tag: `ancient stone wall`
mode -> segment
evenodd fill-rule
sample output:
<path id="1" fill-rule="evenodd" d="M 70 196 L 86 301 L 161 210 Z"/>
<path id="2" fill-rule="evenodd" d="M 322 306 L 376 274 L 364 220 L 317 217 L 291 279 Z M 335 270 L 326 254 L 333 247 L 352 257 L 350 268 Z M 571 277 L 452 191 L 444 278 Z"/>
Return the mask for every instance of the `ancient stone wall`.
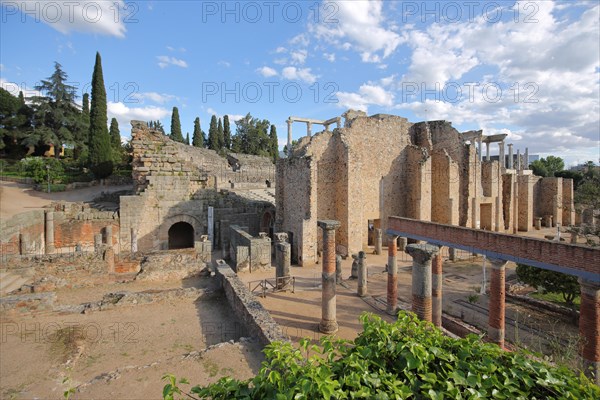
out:
<path id="1" fill-rule="evenodd" d="M 231 225 L 229 237 L 230 239 L 230 247 L 229 254 L 236 272 L 249 270 L 253 271 L 271 266 L 271 240 L 268 236 L 254 237 L 244 230 L 244 228 L 236 225 Z"/>

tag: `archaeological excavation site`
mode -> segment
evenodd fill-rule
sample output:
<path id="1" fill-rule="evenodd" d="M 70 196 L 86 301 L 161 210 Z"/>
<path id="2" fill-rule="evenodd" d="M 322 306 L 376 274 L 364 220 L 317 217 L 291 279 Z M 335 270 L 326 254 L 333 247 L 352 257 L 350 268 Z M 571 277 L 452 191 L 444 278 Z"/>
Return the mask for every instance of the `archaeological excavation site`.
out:
<path id="1" fill-rule="evenodd" d="M 413 313 L 432 329 L 454 339 L 472 335 L 510 353 L 524 347 L 540 358 L 584 372 L 598 385 L 600 377 L 600 249 L 589 244 L 578 228 L 600 226 L 598 211 L 576 209 L 573 179 L 535 176 L 529 168 L 529 153 L 537 149 L 514 148 L 505 134 L 487 135 L 485 131 L 458 132 L 448 120 L 412 122 L 401 116 L 350 111 L 325 121 L 296 117 L 288 118 L 287 155 L 278 159 L 230 152 L 224 154 L 174 141 L 145 122 L 131 121 L 131 180 L 84 201 L 50 201 L 43 206 L 3 215 L 0 228 L 1 398 L 61 398 L 66 390 L 73 399 L 96 398 L 133 399 L 162 397 L 165 373 L 187 378 L 195 385 L 210 385 L 227 376 L 243 381 L 257 375 L 265 358 L 264 349 L 277 342 L 298 347 L 304 338 L 315 344 L 328 337 L 354 341 L 364 328 L 358 318 L 368 312 L 391 324 L 404 312 Z M 567 275 L 578 288 L 577 306 L 566 307 L 530 296 L 536 289 L 517 279 L 518 264 Z M 292 130 L 306 127 L 307 135 L 292 143 Z M 2 186 L 2 206 L 11 200 L 9 186 Z"/>

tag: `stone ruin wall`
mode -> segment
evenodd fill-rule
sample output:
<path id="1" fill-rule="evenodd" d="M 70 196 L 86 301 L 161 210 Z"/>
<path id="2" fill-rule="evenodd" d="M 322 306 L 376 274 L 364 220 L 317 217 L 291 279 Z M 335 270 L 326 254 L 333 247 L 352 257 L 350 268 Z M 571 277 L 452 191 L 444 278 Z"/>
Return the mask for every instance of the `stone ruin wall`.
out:
<path id="1" fill-rule="evenodd" d="M 337 251 L 342 254 L 361 250 L 368 240 L 368 220 L 374 220 L 377 228 L 386 229 L 387 217 L 399 216 L 423 220 L 498 231 L 509 229 L 516 223 L 522 232 L 533 228 L 534 217 L 548 200 L 534 202 L 534 195 L 550 184 L 537 185 L 539 178 L 526 173 L 516 175 L 514 170 L 503 170 L 498 161 L 480 161 L 475 145 L 464 141 L 461 134 L 448 121 L 434 121 L 412 124 L 402 117 L 380 114 L 368 117 L 364 113 L 351 111 L 346 114 L 345 126 L 331 132 L 325 131 L 298 141 L 291 157 L 278 162 L 277 206 L 278 210 L 277 226 L 279 230 L 290 233 L 292 238 L 292 253 L 297 252 L 299 264 L 309 265 L 317 261 L 322 244 L 316 221 L 320 219 L 333 219 L 342 222 L 336 237 Z M 563 196 L 558 192 L 572 193 L 572 182 L 566 179 L 560 183 L 553 184 L 551 192 L 538 195 L 543 199 L 560 197 L 560 205 L 570 196 Z M 521 195 L 515 200 L 513 184 L 516 180 Z M 518 221 L 514 221 L 513 210 L 518 205 Z M 553 213 L 565 214 L 563 207 Z"/>
<path id="2" fill-rule="evenodd" d="M 248 188 L 265 188 L 269 185 L 274 185 L 274 169 L 269 159 L 264 157 L 231 154 L 226 158 L 211 150 L 199 148 L 175 142 L 156 130 L 148 128 L 145 123 L 132 120 L 133 172 L 136 196 L 121 196 L 121 231 L 120 238 L 123 248 L 132 249 L 132 237 L 137 244 L 137 251 L 163 250 L 168 248 L 168 230 L 176 222 L 186 222 L 194 228 L 194 240 L 199 241 L 202 236 L 208 234 L 208 208 L 213 206 L 215 213 L 215 233 L 213 241 L 221 245 L 220 223 L 222 219 L 226 221 L 222 230 L 227 230 L 227 224 L 232 223 L 260 226 L 260 219 L 266 211 L 275 212 L 269 202 L 251 201 L 222 189 L 230 189 L 236 185 Z"/>

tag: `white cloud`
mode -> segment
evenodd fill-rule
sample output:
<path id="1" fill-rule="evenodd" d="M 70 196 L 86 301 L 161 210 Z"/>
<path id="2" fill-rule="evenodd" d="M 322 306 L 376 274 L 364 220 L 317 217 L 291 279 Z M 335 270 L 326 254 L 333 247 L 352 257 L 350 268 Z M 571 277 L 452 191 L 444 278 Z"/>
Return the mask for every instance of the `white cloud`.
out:
<path id="1" fill-rule="evenodd" d="M 0 77 L 0 87 L 7 91 L 12 95 L 16 97 L 18 96 L 20 91 L 22 91 L 25 98 L 33 96 L 41 96 L 42 93 L 34 89 L 27 87 L 24 82 L 20 84 L 16 82 L 12 82 Z"/>
<path id="2" fill-rule="evenodd" d="M 297 51 L 292 51 L 290 54 L 292 63 L 295 64 L 304 64 L 306 60 L 308 54 L 306 50 L 295 50 Z"/>
<path id="3" fill-rule="evenodd" d="M 331 62 L 335 62 L 336 58 L 336 57 L 335 53 L 324 53 L 323 56 L 327 61 Z"/>
<path id="4" fill-rule="evenodd" d="M 269 78 L 267 77 L 272 77 L 277 75 L 277 71 L 274 69 L 267 66 L 263 66 L 263 67 L 257 69 L 256 71 L 262 75 L 264 77 Z"/>
<path id="5" fill-rule="evenodd" d="M 127 8 L 124 1 L 120 0 L 110 1 L 100 1 L 88 0 L 56 2 L 30 0 L 17 2 L 3 2 L 2 6 L 5 17 L 11 15 L 18 10 L 36 21 L 42 21 L 63 34 L 67 34 L 71 32 L 78 32 L 107 35 L 123 38 L 126 32 L 124 20 L 134 21 L 136 11 L 132 11 L 131 7 Z"/>
<path id="6" fill-rule="evenodd" d="M 149 100 L 156 103 L 163 104 L 175 100 L 179 100 L 178 96 L 163 93 L 151 92 L 143 92 L 139 93 L 136 93 L 131 96 L 142 101 Z"/>
<path id="7" fill-rule="evenodd" d="M 318 77 L 312 73 L 310 68 L 285 67 L 282 71 L 282 75 L 285 79 L 292 80 L 300 80 L 305 82 L 311 84 L 315 82 Z"/>
<path id="8" fill-rule="evenodd" d="M 302 33 L 297 35 L 291 39 L 290 38 L 289 43 L 293 45 L 297 45 L 305 47 L 309 45 L 310 41 L 306 34 Z"/>
<path id="9" fill-rule="evenodd" d="M 183 60 L 178 58 L 161 55 L 162 56 L 157 56 L 158 62 L 159 67 L 164 69 L 170 65 L 178 66 L 179 67 L 183 68 L 187 68 L 188 66 L 187 62 Z"/>
<path id="10" fill-rule="evenodd" d="M 220 60 L 217 64 L 217 65 L 222 66 L 227 68 L 231 67 L 231 63 L 223 60 Z"/>
<path id="11" fill-rule="evenodd" d="M 171 111 L 165 108 L 152 106 L 144 107 L 129 107 L 121 102 L 107 102 L 107 112 L 109 121 L 114 117 L 119 123 L 119 128 L 122 133 L 130 131 L 131 127 L 130 123 L 133 120 L 147 121 L 154 120 L 159 120 L 171 114 Z"/>
<path id="12" fill-rule="evenodd" d="M 346 49 L 356 48 L 364 62 L 379 62 L 392 54 L 403 41 L 400 35 L 393 31 L 384 27 L 385 21 L 383 10 L 383 0 L 368 1 L 364 0 L 354 1 L 335 1 L 336 9 L 335 17 L 338 23 L 326 20 L 325 16 L 316 24 L 309 25 L 309 29 L 317 38 L 322 39 Z"/>
<path id="13" fill-rule="evenodd" d="M 386 107 L 391 107 L 394 102 L 394 95 L 380 86 L 368 84 L 364 84 L 360 86 L 358 93 L 344 92 L 337 93 L 338 102 L 338 106 L 344 108 L 349 108 L 367 111 L 369 105 L 376 105 Z"/>
<path id="14" fill-rule="evenodd" d="M 287 50 L 285 47 L 279 46 L 281 47 L 276 47 L 278 48 L 274 51 L 278 54 L 284 53 L 288 51 Z"/>
<path id="15" fill-rule="evenodd" d="M 206 113 L 210 115 L 214 115 L 218 118 L 222 118 L 225 116 L 223 115 L 228 115 L 228 117 L 230 121 L 230 123 L 234 123 L 234 122 L 244 118 L 245 116 L 246 115 L 231 114 L 221 114 L 213 108 L 209 107 L 208 109 L 207 107 Z M 233 126 L 231 130 L 234 130 Z"/>

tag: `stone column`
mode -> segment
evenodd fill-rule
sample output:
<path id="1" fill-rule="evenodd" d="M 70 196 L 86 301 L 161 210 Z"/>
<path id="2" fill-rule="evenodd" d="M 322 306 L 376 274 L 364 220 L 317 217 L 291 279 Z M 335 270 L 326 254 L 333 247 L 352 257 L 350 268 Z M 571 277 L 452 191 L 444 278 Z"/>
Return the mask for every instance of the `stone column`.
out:
<path id="1" fill-rule="evenodd" d="M 114 251 L 111 245 L 105 250 L 104 255 L 104 260 L 106 261 L 107 265 L 107 272 L 110 273 L 114 273 L 115 271 L 115 258 Z"/>
<path id="2" fill-rule="evenodd" d="M 406 247 L 406 252 L 413 257 L 412 282 L 412 311 L 421 319 L 432 323 L 432 259 L 439 251 L 439 247 L 428 244 L 411 244 Z"/>
<path id="3" fill-rule="evenodd" d="M 405 237 L 399 237 L 398 240 L 398 250 L 403 252 L 406 250 L 407 242 L 407 238 Z"/>
<path id="4" fill-rule="evenodd" d="M 340 284 L 342 281 L 343 280 L 342 275 L 342 256 L 340 255 L 336 255 L 336 284 Z"/>
<path id="5" fill-rule="evenodd" d="M 511 143 L 512 144 L 508 144 L 508 169 L 513 169 L 513 144 Z"/>
<path id="6" fill-rule="evenodd" d="M 336 125 L 338 129 L 341 128 L 341 117 L 337 117 L 336 121 Z"/>
<path id="7" fill-rule="evenodd" d="M 486 161 L 490 161 L 490 143 L 488 142 L 486 142 Z"/>
<path id="8" fill-rule="evenodd" d="M 525 148 L 524 158 L 523 169 L 525 170 L 529 170 L 529 164 L 528 157 L 529 159 L 528 147 Z"/>
<path id="9" fill-rule="evenodd" d="M 518 149 L 517 152 L 517 157 L 516 170 L 519 171 L 521 170 L 521 162 L 520 149 Z"/>
<path id="10" fill-rule="evenodd" d="M 449 260 L 454 262 L 456 259 L 456 249 L 451 247 L 449 247 Z"/>
<path id="11" fill-rule="evenodd" d="M 388 240 L 388 266 L 387 273 L 388 271 L 387 284 L 387 313 L 393 315 L 394 315 L 397 307 L 398 290 L 397 261 L 397 237 L 393 236 Z"/>
<path id="12" fill-rule="evenodd" d="M 379 255 L 382 253 L 382 238 L 383 234 L 382 229 L 378 229 L 375 229 L 375 252 L 378 256 Z"/>
<path id="13" fill-rule="evenodd" d="M 581 356 L 583 359 L 586 374 L 592 378 L 596 385 L 600 385 L 600 282 L 592 282 L 580 278 L 579 281 L 581 289 L 580 317 L 579 324 L 579 334 L 582 339 Z"/>
<path id="14" fill-rule="evenodd" d="M 505 268 L 507 261 L 493 258 L 488 258 L 491 264 L 491 273 L 488 318 L 488 335 L 491 341 L 502 348 L 504 347 L 505 327 Z"/>
<path id="15" fill-rule="evenodd" d="M 549 228 L 551 228 L 553 224 L 552 219 L 553 221 L 553 216 L 551 215 L 546 215 L 545 218 L 545 226 Z"/>
<path id="16" fill-rule="evenodd" d="M 478 141 L 478 145 L 479 161 L 480 163 L 483 159 L 482 148 L 482 138 L 483 137 L 479 136 Z"/>
<path id="17" fill-rule="evenodd" d="M 292 143 L 292 125 L 293 121 L 290 119 L 286 120 L 288 129 L 287 135 L 288 134 L 287 140 L 287 144 L 288 158 L 289 156 L 291 151 Z"/>
<path id="18" fill-rule="evenodd" d="M 515 181 L 513 185 L 513 234 L 517 234 L 518 232 L 519 220 L 519 189 L 518 180 L 515 175 Z"/>
<path id="19" fill-rule="evenodd" d="M 100 250 L 102 246 L 102 234 L 100 233 L 95 235 L 94 236 L 94 248 L 96 253 L 100 252 Z"/>
<path id="20" fill-rule="evenodd" d="M 570 242 L 572 244 L 577 244 L 578 234 L 579 233 L 573 232 L 571 233 Z"/>
<path id="21" fill-rule="evenodd" d="M 312 124 L 311 122 L 307 122 L 307 136 L 310 137 L 311 137 L 312 133 Z"/>
<path id="22" fill-rule="evenodd" d="M 542 218 L 541 217 L 537 217 L 534 219 L 535 223 L 535 229 L 537 230 L 541 230 L 541 222 Z"/>
<path id="23" fill-rule="evenodd" d="M 106 244 L 112 247 L 113 245 L 113 234 L 112 225 L 107 225 L 105 228 L 105 240 Z"/>
<path id="24" fill-rule="evenodd" d="M 54 236 L 54 212 L 48 210 L 45 214 L 45 253 L 50 254 L 54 253 L 55 249 Z"/>
<path id="25" fill-rule="evenodd" d="M 363 297 L 367 296 L 367 274 L 368 276 L 367 266 L 365 262 L 366 256 L 364 252 L 360 251 L 358 254 L 358 291 L 357 289 L 358 296 Z"/>
<path id="26" fill-rule="evenodd" d="M 504 146 L 505 144 L 503 139 L 502 141 L 498 142 L 499 148 L 499 156 L 500 166 L 502 169 L 505 168 L 505 161 Z"/>
<path id="27" fill-rule="evenodd" d="M 289 280 L 284 278 L 290 276 L 291 256 L 291 245 L 287 243 L 288 235 L 285 233 L 275 233 L 276 271 L 276 286 L 278 289 L 282 289 L 288 284 Z"/>
<path id="28" fill-rule="evenodd" d="M 435 326 L 440 327 L 442 326 L 442 293 L 443 277 L 442 268 L 443 262 L 441 252 L 441 246 L 440 251 L 433 257 L 432 264 L 432 321 Z"/>
<path id="29" fill-rule="evenodd" d="M 322 270 L 322 318 L 318 329 L 325 334 L 332 334 L 338 331 L 338 325 L 336 319 L 336 305 L 335 270 L 335 250 L 336 246 L 335 239 L 335 230 L 340 227 L 340 222 L 332 220 L 319 220 L 317 225 L 323 229 L 323 247 Z"/>
<path id="30" fill-rule="evenodd" d="M 131 228 L 130 233 L 131 252 L 135 254 L 138 250 L 137 235 L 137 233 L 134 228 Z"/>

